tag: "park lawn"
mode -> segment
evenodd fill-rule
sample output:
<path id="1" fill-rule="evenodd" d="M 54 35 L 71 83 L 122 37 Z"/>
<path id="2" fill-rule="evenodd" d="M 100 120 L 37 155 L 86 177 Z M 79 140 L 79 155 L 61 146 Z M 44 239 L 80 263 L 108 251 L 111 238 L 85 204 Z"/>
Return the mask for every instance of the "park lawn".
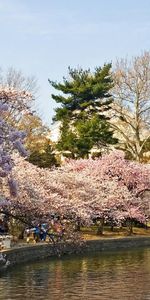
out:
<path id="1" fill-rule="evenodd" d="M 150 236 L 150 228 L 144 229 L 146 228 L 133 227 L 133 234 L 131 235 L 129 233 L 127 227 L 122 227 L 121 229 L 116 228 L 115 227 L 113 231 L 111 231 L 110 227 L 105 226 L 104 229 L 103 235 L 98 235 L 96 234 L 97 228 L 96 226 L 93 226 L 89 228 L 85 227 L 83 227 L 81 228 L 81 232 L 83 236 L 83 239 L 86 240 L 100 239 L 107 238 L 120 238 L 129 236 Z"/>

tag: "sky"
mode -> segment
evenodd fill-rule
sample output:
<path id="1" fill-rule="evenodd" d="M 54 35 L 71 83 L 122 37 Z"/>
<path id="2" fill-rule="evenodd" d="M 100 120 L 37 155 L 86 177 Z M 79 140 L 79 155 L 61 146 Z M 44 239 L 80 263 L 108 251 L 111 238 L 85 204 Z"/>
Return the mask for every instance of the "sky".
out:
<path id="1" fill-rule="evenodd" d="M 130 57 L 140 55 L 143 50 L 150 51 L 150 0 L 49 0 L 0 0 L 0 65 L 4 71 L 12 65 L 16 70 L 21 70 L 27 76 L 33 75 L 37 78 L 39 87 L 38 96 L 36 100 L 36 107 L 45 124 L 50 125 L 56 104 L 51 98 L 51 93 L 55 92 L 48 83 L 48 78 L 54 81 L 61 81 L 63 76 L 67 76 L 68 66 L 88 68 L 92 70 L 97 66 L 101 66 L 106 62 L 110 62 L 114 63 L 117 58 Z"/>

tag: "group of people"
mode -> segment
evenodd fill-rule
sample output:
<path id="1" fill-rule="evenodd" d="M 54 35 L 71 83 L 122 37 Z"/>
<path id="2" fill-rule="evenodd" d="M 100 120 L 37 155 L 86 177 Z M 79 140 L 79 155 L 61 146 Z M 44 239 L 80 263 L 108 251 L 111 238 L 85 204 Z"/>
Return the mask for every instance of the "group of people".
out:
<path id="1" fill-rule="evenodd" d="M 53 220 L 48 224 L 49 223 L 38 224 L 34 227 L 32 228 L 28 228 L 25 230 L 27 243 L 28 242 L 29 242 L 31 238 L 35 241 L 34 242 L 46 241 L 48 238 L 48 241 L 52 241 L 53 242 L 61 240 L 64 234 L 65 229 L 63 224 L 59 221 L 57 220 Z"/>

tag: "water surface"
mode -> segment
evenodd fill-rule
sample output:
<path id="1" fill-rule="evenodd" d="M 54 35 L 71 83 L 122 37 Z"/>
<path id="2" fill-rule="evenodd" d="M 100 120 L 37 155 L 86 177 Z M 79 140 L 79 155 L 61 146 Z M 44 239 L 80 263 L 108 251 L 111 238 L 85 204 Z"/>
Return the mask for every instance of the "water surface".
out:
<path id="1" fill-rule="evenodd" d="M 7 300 L 22 300 L 26 299 L 37 300 L 84 300 L 82 299 L 91 300 L 120 300 L 124 299 L 141 300 L 150 299 L 150 248 L 144 248 L 146 249 L 134 250 L 130 250 L 114 252 L 96 254 L 88 256 L 81 256 L 77 257 L 73 256 L 67 257 L 60 259 L 51 259 L 47 261 L 35 263 L 17 267 L 4 274 L 0 279 L 0 299 Z"/>

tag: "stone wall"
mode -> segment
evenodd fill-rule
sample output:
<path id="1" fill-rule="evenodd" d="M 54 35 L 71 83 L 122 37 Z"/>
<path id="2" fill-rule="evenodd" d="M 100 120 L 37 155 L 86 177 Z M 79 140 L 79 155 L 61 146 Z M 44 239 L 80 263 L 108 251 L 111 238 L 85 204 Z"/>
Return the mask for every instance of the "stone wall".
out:
<path id="1" fill-rule="evenodd" d="M 87 241 L 81 245 L 79 249 L 72 244 L 67 244 L 59 243 L 55 246 L 51 244 L 44 244 L 28 245 L 24 247 L 16 248 L 12 248 L 8 250 L 4 250 L 0 252 L 0 271 L 7 269 L 8 267 L 12 267 L 18 264 L 20 264 L 39 260 L 46 259 L 53 256 L 58 256 L 68 254 L 72 254 L 80 252 L 83 253 L 89 253 L 103 251 L 108 251 L 121 249 L 134 248 L 142 247 L 146 246 L 150 246 L 150 237 L 129 237 L 127 238 L 119 238 L 107 239 L 91 240 Z"/>

